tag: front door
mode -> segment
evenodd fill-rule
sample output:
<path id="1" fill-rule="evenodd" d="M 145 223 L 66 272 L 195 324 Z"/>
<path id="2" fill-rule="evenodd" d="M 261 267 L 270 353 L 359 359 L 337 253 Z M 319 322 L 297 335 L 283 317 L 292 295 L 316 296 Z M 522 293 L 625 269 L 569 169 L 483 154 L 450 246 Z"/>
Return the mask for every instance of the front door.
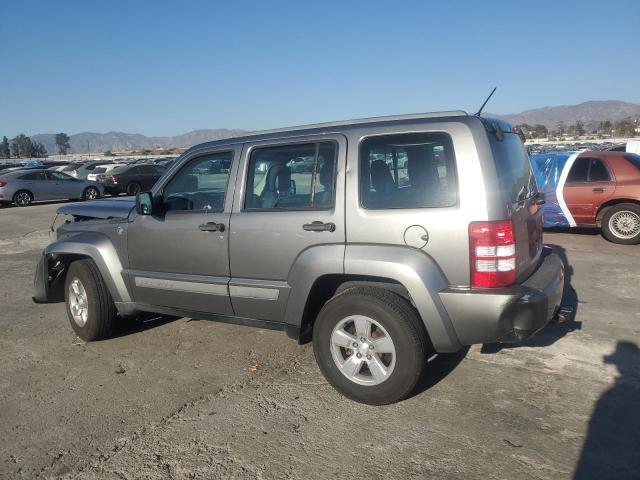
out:
<path id="1" fill-rule="evenodd" d="M 229 288 L 234 310 L 237 316 L 280 322 L 287 302 L 290 289 L 288 281 L 294 265 L 304 265 L 305 255 L 320 255 L 326 263 L 332 263 L 342 272 L 345 237 L 344 210 L 344 178 L 347 140 L 341 135 L 323 135 L 292 141 L 292 139 L 245 144 L 240 169 L 243 187 L 237 190 L 231 222 L 230 243 L 231 279 Z"/>
<path id="2" fill-rule="evenodd" d="M 584 225 L 592 225 L 596 223 L 596 214 L 599 207 L 612 196 L 615 190 L 615 184 L 612 180 L 611 174 L 602 160 L 594 157 L 577 157 L 570 169 L 563 190 L 563 196 L 568 208 L 576 223 Z"/>
<path id="3" fill-rule="evenodd" d="M 154 187 L 153 197 L 162 198 L 162 206 L 158 214 L 136 217 L 128 228 L 129 268 L 127 272 L 134 299 L 138 303 L 170 307 L 199 312 L 228 315 L 233 314 L 228 292 L 229 272 L 229 227 L 235 178 L 234 166 L 239 155 L 239 146 L 222 150 L 193 154 L 182 160 L 174 173 Z M 231 169 L 218 170 L 214 167 L 222 161 L 231 163 Z"/>

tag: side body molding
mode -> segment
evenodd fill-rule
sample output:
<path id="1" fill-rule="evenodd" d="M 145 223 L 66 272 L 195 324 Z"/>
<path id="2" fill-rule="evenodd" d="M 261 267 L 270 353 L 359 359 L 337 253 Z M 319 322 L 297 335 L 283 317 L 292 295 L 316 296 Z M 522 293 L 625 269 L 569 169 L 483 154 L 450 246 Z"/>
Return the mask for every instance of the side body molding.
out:
<path id="1" fill-rule="evenodd" d="M 446 310 L 438 294 L 448 286 L 447 280 L 434 261 L 422 251 L 409 247 L 396 246 L 368 245 L 346 245 L 344 268 L 347 275 L 363 275 L 387 278 L 397 281 L 407 289 L 423 321 L 434 347 L 437 352 L 454 352 L 462 348 Z"/>
<path id="2" fill-rule="evenodd" d="M 98 233 L 84 232 L 63 238 L 47 246 L 43 253 L 47 257 L 57 254 L 71 254 L 89 257 L 95 262 L 107 286 L 116 305 L 119 303 L 132 301 L 130 293 L 126 285 L 122 274 L 123 268 L 115 248 L 107 236 Z"/>
<path id="3" fill-rule="evenodd" d="M 335 274 L 344 274 L 343 263 L 345 248 L 345 244 L 330 244 L 312 247 L 302 252 L 296 259 L 289 273 L 287 281 L 291 288 L 285 312 L 285 324 L 300 327 L 308 296 L 316 280 L 324 275 Z"/>

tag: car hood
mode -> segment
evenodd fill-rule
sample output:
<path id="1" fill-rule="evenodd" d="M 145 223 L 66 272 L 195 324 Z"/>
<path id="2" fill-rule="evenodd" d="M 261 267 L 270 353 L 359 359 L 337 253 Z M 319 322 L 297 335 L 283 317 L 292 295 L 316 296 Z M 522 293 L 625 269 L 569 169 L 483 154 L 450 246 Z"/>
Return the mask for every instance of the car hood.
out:
<path id="1" fill-rule="evenodd" d="M 57 211 L 58 214 L 67 214 L 82 217 L 104 219 L 119 218 L 126 219 L 135 207 L 135 197 L 124 197 L 122 198 L 117 198 L 97 200 L 80 203 L 75 203 L 62 206 Z"/>

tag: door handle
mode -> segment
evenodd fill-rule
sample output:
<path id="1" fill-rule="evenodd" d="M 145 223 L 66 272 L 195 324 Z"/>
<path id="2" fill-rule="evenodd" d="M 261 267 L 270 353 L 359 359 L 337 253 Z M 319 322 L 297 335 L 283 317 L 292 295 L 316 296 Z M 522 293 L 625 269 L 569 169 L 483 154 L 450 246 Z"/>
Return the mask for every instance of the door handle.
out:
<path id="1" fill-rule="evenodd" d="M 224 232 L 225 230 L 225 226 L 223 223 L 210 222 L 203 224 L 202 224 L 197 227 L 201 231 L 213 232 L 215 231 Z"/>
<path id="2" fill-rule="evenodd" d="M 308 231 L 322 232 L 323 231 L 333 232 L 336 230 L 336 226 L 333 222 L 324 223 L 321 221 L 315 221 L 308 224 L 303 224 L 303 230 Z"/>
<path id="3" fill-rule="evenodd" d="M 591 190 L 594 192 L 598 192 L 601 193 L 605 191 L 607 189 L 603 187 L 595 187 Z"/>

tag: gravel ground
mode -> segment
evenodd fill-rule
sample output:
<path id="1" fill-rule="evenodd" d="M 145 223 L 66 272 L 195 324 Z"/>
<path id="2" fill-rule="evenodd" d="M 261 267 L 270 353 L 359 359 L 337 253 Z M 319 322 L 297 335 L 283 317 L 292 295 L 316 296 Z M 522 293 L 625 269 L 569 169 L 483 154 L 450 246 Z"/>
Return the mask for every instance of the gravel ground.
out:
<path id="1" fill-rule="evenodd" d="M 386 478 L 491 479 L 640 478 L 640 310 L 640 246 L 618 246 L 607 242 L 594 232 L 548 232 L 545 240 L 567 259 L 570 288 L 564 301 L 577 307 L 574 321 L 551 325 L 521 346 L 476 345 L 457 354 L 430 358 L 428 372 L 410 399 L 387 407 L 366 407 L 344 399 L 326 383 L 315 364 L 310 345 L 299 347 L 280 332 L 188 319 L 151 319 L 124 327 L 115 339 L 86 344 L 73 335 L 62 304 L 36 305 L 31 302 L 33 270 L 57 205 L 41 204 L 26 208 L 0 208 L 0 329 L 0 478 L 134 479 L 174 479 Z"/>

